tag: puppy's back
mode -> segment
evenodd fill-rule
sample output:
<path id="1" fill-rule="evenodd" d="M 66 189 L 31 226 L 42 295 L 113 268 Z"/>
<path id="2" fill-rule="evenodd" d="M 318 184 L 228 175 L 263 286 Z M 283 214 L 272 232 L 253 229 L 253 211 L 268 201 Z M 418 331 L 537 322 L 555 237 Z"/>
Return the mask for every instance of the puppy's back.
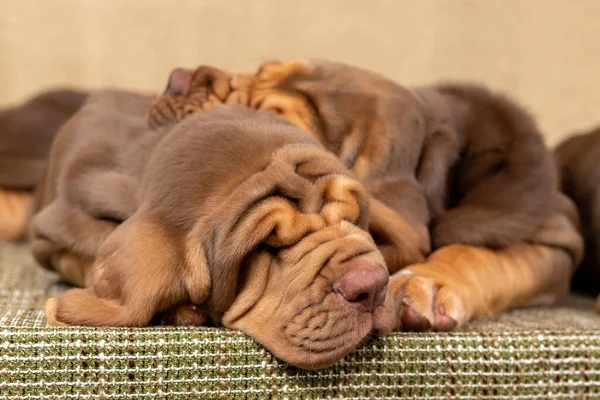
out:
<path id="1" fill-rule="evenodd" d="M 562 190 L 575 201 L 581 216 L 581 227 L 585 240 L 586 249 L 583 263 L 575 275 L 573 284 L 576 289 L 595 294 L 599 293 L 600 283 L 600 127 L 588 133 L 571 137 L 559 145 L 555 151 L 555 157 L 560 174 Z"/>
<path id="2" fill-rule="evenodd" d="M 126 175 L 138 177 L 151 149 L 156 140 L 163 133 L 150 131 L 145 122 L 145 113 L 152 101 L 151 97 L 118 90 L 103 90 L 91 94 L 77 112 L 61 128 L 52 143 L 45 171 L 37 188 L 35 198 L 35 209 L 39 209 L 55 199 L 59 187 L 75 193 L 80 193 L 81 181 L 89 180 L 103 171 L 121 173 Z"/>
<path id="3" fill-rule="evenodd" d="M 65 89 L 45 91 L 16 107 L 0 110 L 0 188 L 26 190 L 32 190 L 37 183 L 43 172 L 52 141 L 62 125 L 78 110 L 87 97 L 87 93 L 75 90 Z"/>

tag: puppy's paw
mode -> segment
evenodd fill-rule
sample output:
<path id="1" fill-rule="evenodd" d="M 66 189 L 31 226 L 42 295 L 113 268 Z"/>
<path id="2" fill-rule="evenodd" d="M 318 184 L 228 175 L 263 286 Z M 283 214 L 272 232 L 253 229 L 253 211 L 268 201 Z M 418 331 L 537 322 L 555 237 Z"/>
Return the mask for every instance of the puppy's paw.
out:
<path id="1" fill-rule="evenodd" d="M 414 276 L 407 279 L 403 286 L 401 298 L 395 300 L 400 303 L 400 322 L 402 330 L 411 331 L 424 331 L 428 330 L 447 331 L 452 329 L 466 321 L 465 309 L 457 291 L 450 287 L 426 277 Z"/>
<path id="2" fill-rule="evenodd" d="M 428 276 L 425 272 L 413 273 L 409 268 L 393 275 L 390 279 L 388 295 L 383 309 L 376 315 L 375 323 L 380 335 L 385 335 L 394 330 L 413 331 L 419 332 L 428 331 L 449 331 L 469 320 L 469 313 L 458 286 L 450 280 L 446 281 L 434 276 Z"/>
<path id="3" fill-rule="evenodd" d="M 51 298 L 46 301 L 44 308 L 45 314 L 48 321 L 51 325 L 56 326 L 65 326 L 68 325 L 62 322 L 57 319 L 57 302 L 55 298 Z"/>
<path id="4" fill-rule="evenodd" d="M 190 303 L 191 304 L 180 304 L 172 308 L 172 310 L 168 312 L 166 317 L 163 319 L 162 323 L 170 325 L 183 326 L 199 326 L 204 325 L 209 318 L 203 308 Z"/>

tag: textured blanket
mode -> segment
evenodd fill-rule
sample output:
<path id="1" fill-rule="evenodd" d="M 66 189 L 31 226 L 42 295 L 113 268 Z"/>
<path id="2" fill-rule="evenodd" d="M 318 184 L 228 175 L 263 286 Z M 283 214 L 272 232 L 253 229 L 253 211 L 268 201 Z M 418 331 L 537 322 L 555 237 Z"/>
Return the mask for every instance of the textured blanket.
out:
<path id="1" fill-rule="evenodd" d="M 433 333 L 421 334 L 397 333 L 383 339 L 372 339 L 332 368 L 315 371 L 302 371 L 282 364 L 248 337 L 237 332 L 213 328 L 184 328 L 162 327 L 135 329 L 56 328 L 47 325 L 42 308 L 46 299 L 68 288 L 58 282 L 55 275 L 36 266 L 24 246 L 0 244 L 0 399 L 94 399 L 287 398 L 336 398 L 365 399 L 396 398 L 425 399 L 600 399 L 600 317 L 593 312 L 593 300 L 574 297 L 563 307 L 521 310 L 478 321 L 450 334 Z"/>

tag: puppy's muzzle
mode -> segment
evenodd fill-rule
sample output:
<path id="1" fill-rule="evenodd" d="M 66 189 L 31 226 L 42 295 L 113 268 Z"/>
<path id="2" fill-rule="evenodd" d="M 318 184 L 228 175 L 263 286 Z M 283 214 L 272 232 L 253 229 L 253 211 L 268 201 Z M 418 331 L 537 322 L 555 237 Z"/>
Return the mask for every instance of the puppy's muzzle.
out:
<path id="1" fill-rule="evenodd" d="M 384 302 L 386 295 L 389 278 L 388 272 L 381 264 L 377 263 L 362 261 L 355 261 L 348 272 L 341 277 L 333 286 L 334 291 L 340 295 L 346 302 L 359 311 L 371 313 Z"/>

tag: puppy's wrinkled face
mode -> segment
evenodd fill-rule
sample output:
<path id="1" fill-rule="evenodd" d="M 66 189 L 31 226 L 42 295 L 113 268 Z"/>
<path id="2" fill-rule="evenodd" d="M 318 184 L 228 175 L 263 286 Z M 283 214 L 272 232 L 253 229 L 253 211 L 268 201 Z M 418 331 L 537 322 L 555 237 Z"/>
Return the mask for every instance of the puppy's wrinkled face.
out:
<path id="1" fill-rule="evenodd" d="M 380 307 L 385 296 L 388 277 L 381 257 L 368 234 L 349 222 L 341 222 L 308 235 L 293 246 L 273 253 L 272 249 L 262 248 L 246 260 L 241 280 L 240 293 L 222 320 L 225 326 L 241 330 L 253 337 L 283 360 L 297 366 L 309 369 L 325 367 L 339 360 L 365 339 L 373 327 L 373 312 Z"/>
<path id="2" fill-rule="evenodd" d="M 373 314 L 383 303 L 387 289 L 388 275 L 383 258 L 366 229 L 368 206 L 367 194 L 361 184 L 354 180 L 334 156 L 316 146 L 292 143 L 277 150 L 266 167 L 250 176 L 221 202 L 219 209 L 203 223 L 208 262 L 211 273 L 211 293 L 205 304 L 206 312 L 225 326 L 244 331 L 285 361 L 302 368 L 318 368 L 336 362 L 363 341 L 373 327 Z"/>
<path id="3" fill-rule="evenodd" d="M 387 289 L 388 275 L 383 257 L 368 233 L 368 192 L 336 157 L 298 127 L 276 116 L 242 107 L 220 107 L 188 118 L 177 125 L 165 139 L 158 158 L 153 160 L 146 187 L 151 188 L 152 213 L 166 215 L 173 224 L 186 227 L 186 264 L 191 267 L 190 273 L 205 267 L 210 278 L 210 289 L 206 297 L 189 295 L 191 301 L 202 306 L 202 310 L 215 323 L 246 332 L 283 360 L 299 367 L 316 368 L 334 363 L 358 345 L 372 329 L 374 312 L 383 304 Z M 198 281 L 187 279 L 189 293 L 207 281 L 198 274 Z"/>

